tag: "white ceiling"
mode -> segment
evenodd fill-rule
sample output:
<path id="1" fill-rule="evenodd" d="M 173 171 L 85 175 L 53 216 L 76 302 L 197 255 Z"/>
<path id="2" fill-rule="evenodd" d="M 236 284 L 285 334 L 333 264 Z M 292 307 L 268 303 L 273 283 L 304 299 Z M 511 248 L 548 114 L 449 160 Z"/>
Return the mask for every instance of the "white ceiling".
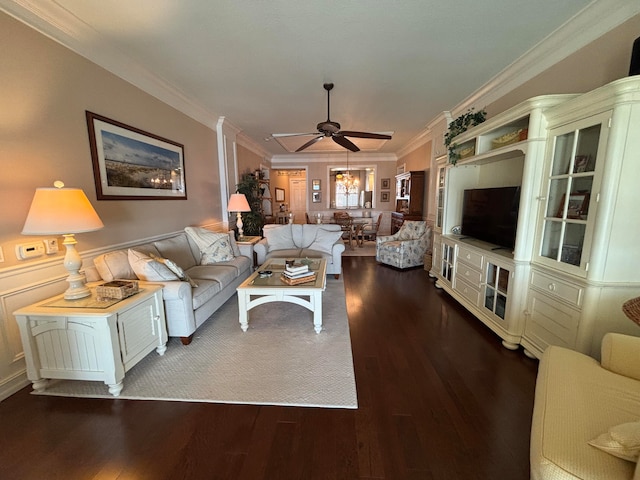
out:
<path id="1" fill-rule="evenodd" d="M 383 145 L 380 152 L 396 152 L 421 133 L 433 118 L 459 104 L 589 4 L 590 0 L 459 0 L 446 2 L 433 0 L 183 0 L 95 0 L 0 0 L 0 7 L 126 79 L 179 106 L 201 120 L 224 116 L 251 139 L 272 154 L 285 154 L 285 150 L 276 140 L 264 141 L 273 133 L 314 132 L 318 122 L 326 120 L 325 82 L 336 83 L 331 95 L 331 120 L 340 122 L 343 129 L 376 132 L 394 131 L 394 138 Z M 593 3 L 633 3 L 638 0 L 599 0 Z"/>

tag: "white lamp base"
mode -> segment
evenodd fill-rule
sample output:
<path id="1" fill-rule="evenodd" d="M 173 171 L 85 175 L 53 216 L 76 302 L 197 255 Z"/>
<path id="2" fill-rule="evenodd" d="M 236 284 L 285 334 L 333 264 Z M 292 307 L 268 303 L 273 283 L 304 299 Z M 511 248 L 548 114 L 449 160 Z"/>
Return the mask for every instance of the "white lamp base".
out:
<path id="1" fill-rule="evenodd" d="M 85 285 L 86 279 L 84 274 L 78 273 L 82 265 L 82 261 L 75 247 L 77 243 L 73 234 L 65 234 L 63 244 L 66 248 L 66 252 L 63 264 L 69 273 L 67 280 L 69 287 L 64 294 L 64 298 L 68 300 L 73 300 L 87 297 L 91 295 L 91 290 Z"/>
<path id="2" fill-rule="evenodd" d="M 243 224 L 241 214 L 241 212 L 237 212 L 237 216 L 236 225 L 238 229 L 238 234 L 239 238 L 243 237 Z"/>

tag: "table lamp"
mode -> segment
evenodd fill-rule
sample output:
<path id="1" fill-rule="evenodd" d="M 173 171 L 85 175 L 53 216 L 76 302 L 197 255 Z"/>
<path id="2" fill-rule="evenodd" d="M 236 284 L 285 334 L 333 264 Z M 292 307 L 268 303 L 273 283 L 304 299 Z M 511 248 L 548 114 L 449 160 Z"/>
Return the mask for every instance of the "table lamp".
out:
<path id="1" fill-rule="evenodd" d="M 30 235 L 62 235 L 64 239 L 63 244 L 66 248 L 66 253 L 63 264 L 69 273 L 67 280 L 69 287 L 65 292 L 64 298 L 70 300 L 78 299 L 90 296 L 91 292 L 85 284 L 85 275 L 78 273 L 82 265 L 82 261 L 75 247 L 77 243 L 73 234 L 93 231 L 103 228 L 103 224 L 83 191 L 77 188 L 64 188 L 64 182 L 56 181 L 53 188 L 37 188 L 21 234 Z"/>
<path id="2" fill-rule="evenodd" d="M 251 210 L 245 195 L 240 193 L 236 193 L 231 195 L 228 203 L 227 210 L 230 212 L 237 212 L 236 225 L 238 229 L 238 233 L 239 237 L 243 237 L 243 223 L 242 221 L 241 212 L 250 212 Z"/>

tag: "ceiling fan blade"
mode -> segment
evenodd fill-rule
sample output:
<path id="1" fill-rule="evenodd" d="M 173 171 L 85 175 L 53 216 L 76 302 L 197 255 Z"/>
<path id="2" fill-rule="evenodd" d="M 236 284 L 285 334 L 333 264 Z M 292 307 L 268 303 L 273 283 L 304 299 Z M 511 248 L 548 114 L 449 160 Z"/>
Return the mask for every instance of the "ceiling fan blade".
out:
<path id="1" fill-rule="evenodd" d="M 275 138 L 286 137 L 305 136 L 318 135 L 318 132 L 313 132 L 309 133 L 289 133 L 275 134 L 271 134 L 271 137 Z"/>
<path id="2" fill-rule="evenodd" d="M 359 147 L 358 147 L 352 142 L 345 137 L 341 135 L 335 135 L 331 137 L 336 143 L 349 150 L 353 152 L 357 152 L 360 151 Z"/>
<path id="3" fill-rule="evenodd" d="M 359 138 L 376 139 L 389 140 L 393 137 L 391 135 L 374 133 L 365 132 L 349 131 L 339 131 L 340 135 L 354 137 Z"/>
<path id="4" fill-rule="evenodd" d="M 309 141 L 297 149 L 296 152 L 299 152 L 309 147 L 314 144 L 318 141 L 322 139 L 325 136 L 323 135 L 319 135 L 319 136 Z"/>

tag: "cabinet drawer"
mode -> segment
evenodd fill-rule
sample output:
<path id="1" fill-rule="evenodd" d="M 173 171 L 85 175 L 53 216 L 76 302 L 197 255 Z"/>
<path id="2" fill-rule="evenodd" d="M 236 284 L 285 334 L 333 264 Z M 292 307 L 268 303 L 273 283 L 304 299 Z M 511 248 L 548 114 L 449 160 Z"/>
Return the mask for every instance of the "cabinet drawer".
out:
<path id="1" fill-rule="evenodd" d="M 480 288 L 472 285 L 456 277 L 455 282 L 454 290 L 474 305 L 477 306 L 480 304 L 480 300 L 481 296 Z"/>
<path id="2" fill-rule="evenodd" d="M 458 262 L 456 265 L 456 278 L 461 278 L 470 284 L 478 287 L 482 281 L 482 272 L 478 270 L 471 268 L 465 264 Z"/>
<path id="3" fill-rule="evenodd" d="M 458 260 L 478 269 L 481 270 L 483 265 L 483 255 L 478 253 L 463 246 L 459 246 L 457 258 Z"/>
<path id="4" fill-rule="evenodd" d="M 557 345 L 573 349 L 576 345 L 577 334 L 580 318 L 580 312 L 556 301 L 548 295 L 530 290 L 527 311 L 527 319 L 525 325 L 524 336 L 543 351 L 548 345 Z"/>
<path id="5" fill-rule="evenodd" d="M 542 290 L 548 295 L 568 302 L 580 308 L 582 302 L 583 288 L 558 279 L 553 276 L 534 271 L 531 271 L 531 285 Z"/>

